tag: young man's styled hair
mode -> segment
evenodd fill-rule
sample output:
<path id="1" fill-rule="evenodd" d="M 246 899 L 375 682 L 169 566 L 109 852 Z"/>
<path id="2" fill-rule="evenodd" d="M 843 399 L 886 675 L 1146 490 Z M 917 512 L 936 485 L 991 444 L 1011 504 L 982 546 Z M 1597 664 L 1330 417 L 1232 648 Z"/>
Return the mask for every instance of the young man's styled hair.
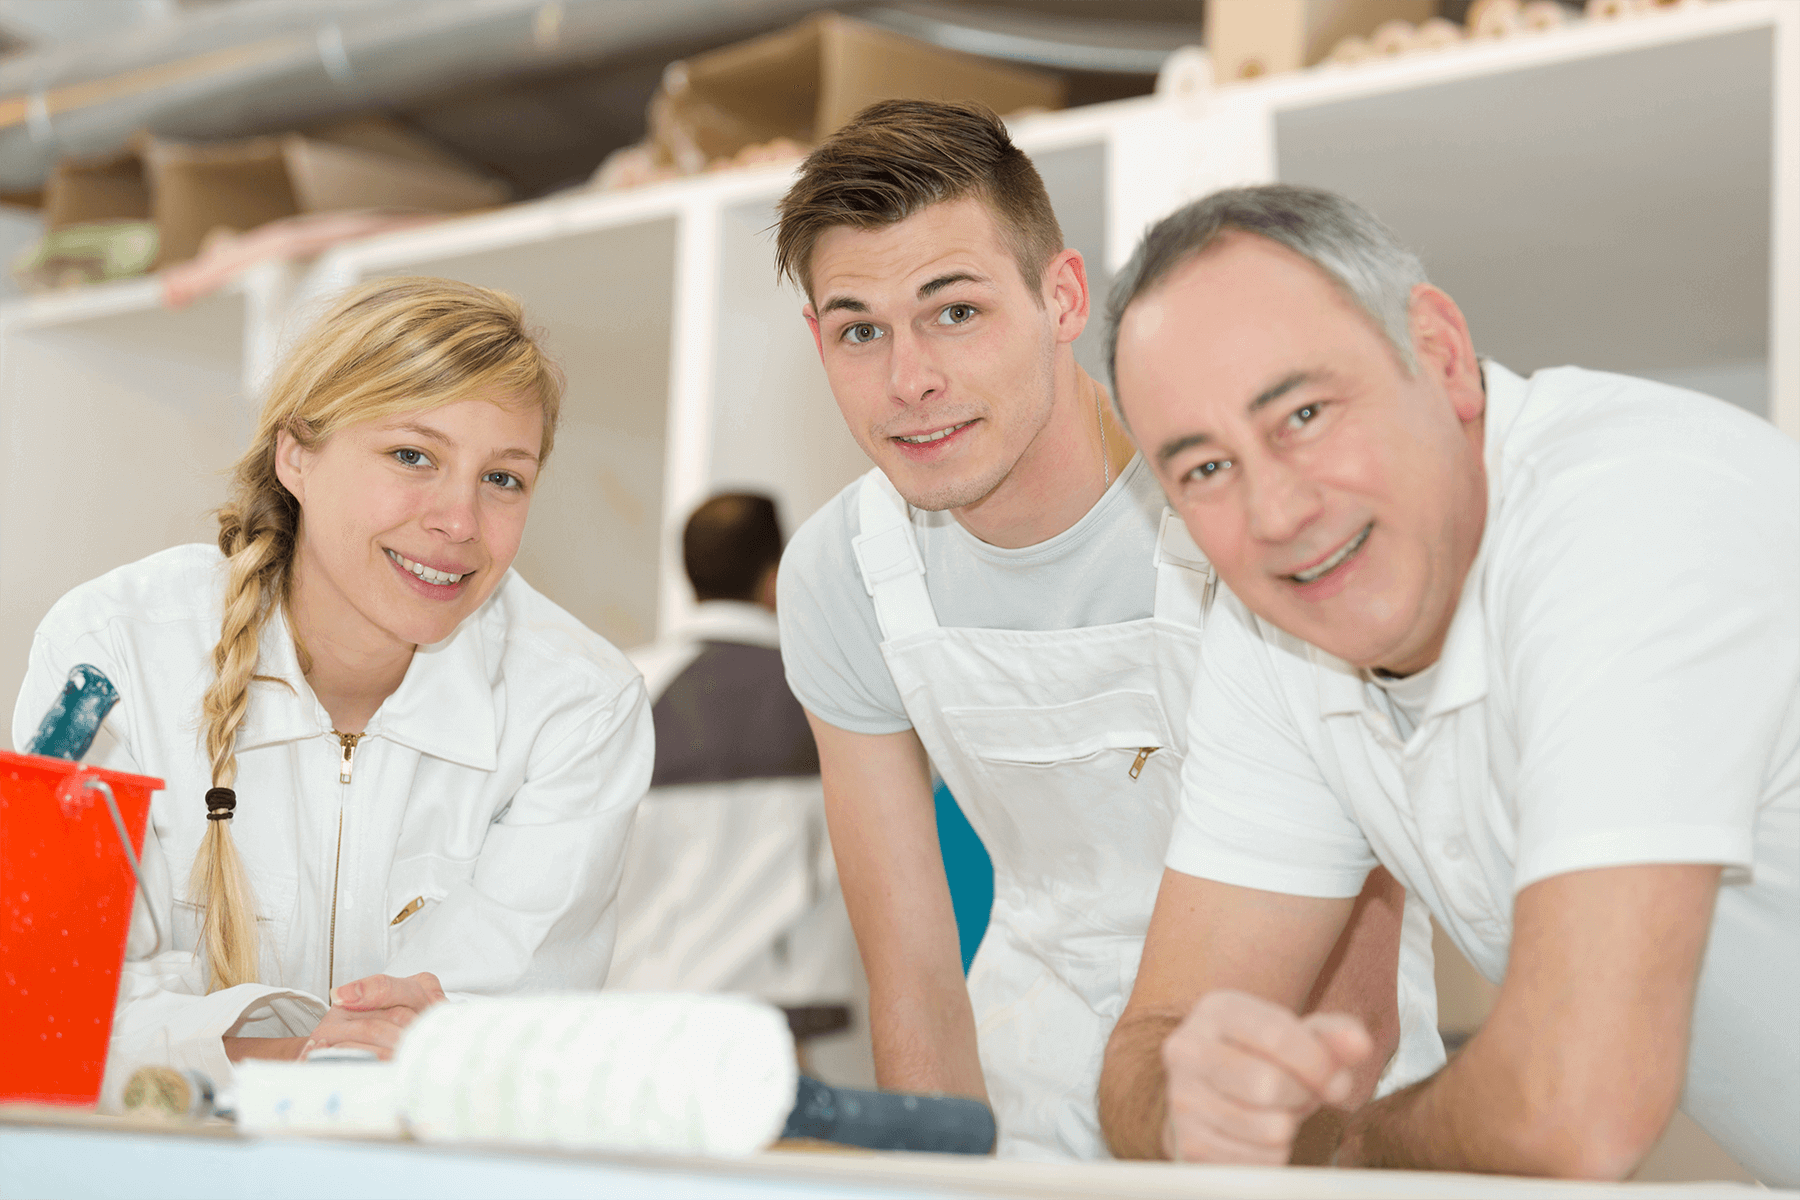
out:
<path id="1" fill-rule="evenodd" d="M 1034 297 L 1045 267 L 1064 247 L 1063 236 L 1041 179 L 1028 157 L 1012 143 L 1003 123 L 989 108 L 973 103 L 889 99 L 871 104 L 822 142 L 804 161 L 799 178 L 780 203 L 776 258 L 777 274 L 791 278 L 812 299 L 811 258 L 817 241 L 827 230 L 844 225 L 871 231 L 893 225 L 934 204 L 974 197 L 987 204 Z"/>

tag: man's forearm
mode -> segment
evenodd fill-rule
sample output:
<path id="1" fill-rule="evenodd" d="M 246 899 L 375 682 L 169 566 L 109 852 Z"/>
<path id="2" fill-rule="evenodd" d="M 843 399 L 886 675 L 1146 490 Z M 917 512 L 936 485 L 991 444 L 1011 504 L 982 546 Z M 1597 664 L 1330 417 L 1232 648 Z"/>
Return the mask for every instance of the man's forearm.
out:
<path id="1" fill-rule="evenodd" d="M 1098 1094 L 1101 1128 L 1114 1156 L 1121 1159 L 1160 1159 L 1164 1157 L 1163 1130 L 1166 1117 L 1166 1075 L 1161 1056 L 1162 1043 L 1179 1024 L 1179 1018 L 1158 1015 L 1126 1016 L 1116 1027 L 1109 1041 Z"/>
<path id="2" fill-rule="evenodd" d="M 1572 1174 L 1533 1137 L 1521 1084 L 1510 1064 L 1497 1062 L 1478 1033 L 1467 1049 L 1436 1074 L 1363 1107 L 1349 1118 L 1335 1161 L 1338 1165 L 1398 1169 L 1425 1169 L 1553 1175 Z"/>
<path id="3" fill-rule="evenodd" d="M 968 1096 L 986 1101 L 987 1093 L 978 1055 L 973 1017 L 966 989 L 958 979 L 956 987 L 886 989 L 872 982 L 870 1009 L 871 1033 L 877 1084 L 884 1089 Z"/>

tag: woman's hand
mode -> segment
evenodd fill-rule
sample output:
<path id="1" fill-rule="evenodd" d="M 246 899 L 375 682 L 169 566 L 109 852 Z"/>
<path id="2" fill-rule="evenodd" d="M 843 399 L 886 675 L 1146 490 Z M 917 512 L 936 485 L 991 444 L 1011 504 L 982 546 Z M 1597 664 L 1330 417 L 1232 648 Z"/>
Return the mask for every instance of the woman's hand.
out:
<path id="1" fill-rule="evenodd" d="M 330 1046 L 370 1051 L 383 1061 L 390 1059 L 406 1027 L 430 1006 L 446 999 L 437 977 L 429 972 L 405 978 L 376 975 L 342 985 L 332 991 L 332 1006 L 298 1054 L 303 1059 L 314 1049 Z"/>

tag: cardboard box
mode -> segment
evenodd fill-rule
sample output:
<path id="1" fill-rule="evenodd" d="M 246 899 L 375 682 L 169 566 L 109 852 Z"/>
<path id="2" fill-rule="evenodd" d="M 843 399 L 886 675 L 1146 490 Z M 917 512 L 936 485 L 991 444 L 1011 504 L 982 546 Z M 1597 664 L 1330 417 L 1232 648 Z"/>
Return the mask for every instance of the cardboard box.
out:
<path id="1" fill-rule="evenodd" d="M 60 160 L 52 170 L 45 184 L 43 213 L 46 231 L 52 231 L 74 224 L 100 221 L 141 220 L 150 217 L 150 196 L 141 158 L 134 151 L 97 158 Z"/>
<path id="2" fill-rule="evenodd" d="M 1384 22 L 1397 19 L 1420 23 L 1438 14 L 1438 0 L 1207 0 L 1205 38 L 1218 82 L 1225 82 L 1308 67 L 1325 59 L 1340 40 L 1351 35 L 1366 37 Z"/>
<path id="3" fill-rule="evenodd" d="M 389 153 L 292 134 L 221 143 L 186 144 L 142 136 L 129 152 L 98 159 L 62 161 L 54 168 L 46 188 L 45 217 L 48 231 L 83 222 L 148 218 L 156 223 L 161 243 L 159 267 L 192 259 L 209 233 L 220 228 L 243 232 L 280 218 L 302 213 L 373 208 L 456 213 L 506 202 L 506 186 L 444 161 L 432 161 L 420 154 Z"/>
<path id="4" fill-rule="evenodd" d="M 782 138 L 809 144 L 827 135 L 875 100 L 895 98 L 977 101 L 1003 114 L 1025 108 L 1059 108 L 1066 94 L 1066 82 L 1054 75 L 948 50 L 833 13 L 821 13 L 790 28 L 670 64 L 651 107 L 651 139 L 661 159 L 688 173 L 703 169 L 709 161 L 731 157 L 747 146 Z"/>
<path id="5" fill-rule="evenodd" d="M 505 186 L 468 172 L 289 134 L 229 143 L 191 145 L 148 139 L 141 147 L 151 198 L 151 212 L 162 238 L 161 266 L 194 257 L 208 233 L 219 227 L 242 232 L 279 218 L 303 213 L 371 208 L 458 212 L 501 204 L 509 197 Z"/>

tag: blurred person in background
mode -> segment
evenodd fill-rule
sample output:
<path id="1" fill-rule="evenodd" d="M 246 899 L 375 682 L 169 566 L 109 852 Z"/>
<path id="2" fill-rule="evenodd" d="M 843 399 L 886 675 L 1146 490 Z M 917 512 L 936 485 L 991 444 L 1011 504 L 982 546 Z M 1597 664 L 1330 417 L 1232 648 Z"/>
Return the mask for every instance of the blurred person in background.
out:
<path id="1" fill-rule="evenodd" d="M 1132 986 L 1177 803 L 1190 696 L 1213 575 L 1114 418 L 1105 389 L 1079 367 L 1073 349 L 1090 316 L 1085 262 L 1064 240 L 1038 172 L 988 109 L 965 104 L 889 100 L 869 107 L 813 151 L 781 205 L 777 267 L 806 292 L 805 315 L 843 419 L 877 468 L 841 493 L 798 531 L 779 576 L 783 659 L 818 739 L 832 837 L 869 984 L 877 1080 L 884 1087 L 992 1098 L 1003 1156 L 1104 1158 L 1095 1098 L 1105 1042 Z M 1376 1029 L 1376 1049 L 1344 1091 L 1347 1103 L 1426 1075 L 1440 1063 L 1428 918 L 1378 871 L 1329 965 L 1316 971 L 1311 1005 L 1354 1012 Z M 941 772 L 993 859 L 992 918 L 966 980 L 935 824 L 932 767 Z"/>
<path id="2" fill-rule="evenodd" d="M 845 1008 L 855 992 L 855 954 L 825 827 L 817 751 L 804 714 L 784 679 L 774 609 L 783 537 L 774 500 L 754 493 L 725 493 L 709 498 L 692 513 L 683 532 L 683 559 L 697 605 L 667 638 L 633 652 L 651 697 L 657 749 L 651 790 L 636 819 L 620 891 L 622 921 L 608 986 L 632 990 L 743 991 L 784 1006 L 802 1035 L 827 1014 L 792 1010 Z"/>

